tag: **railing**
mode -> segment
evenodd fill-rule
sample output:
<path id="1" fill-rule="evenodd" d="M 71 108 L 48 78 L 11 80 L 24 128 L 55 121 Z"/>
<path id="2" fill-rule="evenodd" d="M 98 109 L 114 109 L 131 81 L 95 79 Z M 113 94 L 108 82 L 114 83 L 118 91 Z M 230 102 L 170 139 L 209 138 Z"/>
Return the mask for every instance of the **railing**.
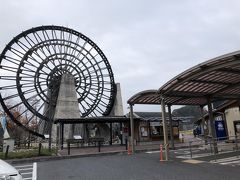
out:
<path id="1" fill-rule="evenodd" d="M 220 154 L 225 153 L 232 153 L 237 156 L 239 156 L 240 154 L 240 146 L 239 148 L 240 137 L 234 136 L 225 136 L 227 137 L 217 138 L 214 139 L 210 137 L 206 138 L 208 139 L 199 140 L 193 139 L 188 141 L 189 145 L 188 146 L 190 157 L 190 158 L 197 157 L 201 157 L 201 155 L 202 153 L 202 156 L 213 155 L 214 155 L 215 160 Z M 193 149 L 195 150 L 199 150 L 197 151 L 193 151 Z"/>

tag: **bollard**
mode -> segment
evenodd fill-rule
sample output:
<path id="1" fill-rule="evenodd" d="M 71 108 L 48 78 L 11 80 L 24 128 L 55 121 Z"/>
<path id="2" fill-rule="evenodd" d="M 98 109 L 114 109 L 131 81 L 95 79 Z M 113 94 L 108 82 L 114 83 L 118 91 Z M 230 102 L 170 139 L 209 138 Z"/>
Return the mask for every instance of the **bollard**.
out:
<path id="1" fill-rule="evenodd" d="M 125 139 L 125 145 L 127 151 L 128 149 L 128 141 L 126 137 Z"/>
<path id="2" fill-rule="evenodd" d="M 68 151 L 68 155 L 70 155 L 70 142 L 67 143 Z"/>
<path id="3" fill-rule="evenodd" d="M 9 148 L 9 145 L 7 145 L 5 155 L 5 160 L 8 156 Z"/>
<path id="4" fill-rule="evenodd" d="M 162 144 L 160 144 L 160 161 L 163 161 L 163 153 Z"/>
<path id="5" fill-rule="evenodd" d="M 43 144 L 39 143 L 38 155 L 40 156 L 41 155 L 41 151 L 42 145 Z"/>
<path id="6" fill-rule="evenodd" d="M 30 149 L 30 139 L 28 142 L 28 149 Z"/>
<path id="7" fill-rule="evenodd" d="M 131 145 L 130 144 L 128 140 L 128 155 L 131 155 L 132 153 Z"/>
<path id="8" fill-rule="evenodd" d="M 101 143 L 102 142 L 98 141 L 98 152 L 100 152 L 101 148 Z"/>

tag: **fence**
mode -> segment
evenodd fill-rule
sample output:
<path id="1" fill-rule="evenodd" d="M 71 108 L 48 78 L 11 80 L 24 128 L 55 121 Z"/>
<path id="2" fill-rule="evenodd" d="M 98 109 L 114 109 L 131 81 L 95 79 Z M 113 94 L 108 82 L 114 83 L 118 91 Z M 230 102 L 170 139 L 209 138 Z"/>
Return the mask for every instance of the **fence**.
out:
<path id="1" fill-rule="evenodd" d="M 231 153 L 237 156 L 240 156 L 240 150 L 239 152 L 240 146 L 239 148 L 240 137 L 234 136 L 225 136 L 227 137 L 220 138 L 216 138 L 214 139 L 210 137 L 204 140 L 190 140 L 187 148 L 185 148 L 189 150 L 190 158 L 205 156 L 210 155 L 214 155 L 215 159 L 221 154 L 226 153 Z"/>

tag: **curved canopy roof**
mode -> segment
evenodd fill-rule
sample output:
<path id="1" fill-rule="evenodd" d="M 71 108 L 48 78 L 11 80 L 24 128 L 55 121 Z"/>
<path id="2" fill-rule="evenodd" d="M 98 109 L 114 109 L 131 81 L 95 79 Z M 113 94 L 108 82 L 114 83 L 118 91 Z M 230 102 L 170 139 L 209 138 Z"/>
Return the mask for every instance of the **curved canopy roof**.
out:
<path id="1" fill-rule="evenodd" d="M 159 95 L 157 90 L 144 90 L 146 91 L 142 91 L 138 93 L 133 96 L 128 100 L 128 104 L 161 104 L 161 99 Z"/>
<path id="2" fill-rule="evenodd" d="M 207 61 L 191 68 L 185 71 L 172 79 L 165 84 L 157 90 L 144 91 L 136 94 L 128 100 L 128 104 L 160 104 L 162 96 L 165 100 L 165 104 L 178 105 L 206 105 L 208 100 L 215 101 L 225 99 L 240 99 L 240 51 L 230 53 Z"/>

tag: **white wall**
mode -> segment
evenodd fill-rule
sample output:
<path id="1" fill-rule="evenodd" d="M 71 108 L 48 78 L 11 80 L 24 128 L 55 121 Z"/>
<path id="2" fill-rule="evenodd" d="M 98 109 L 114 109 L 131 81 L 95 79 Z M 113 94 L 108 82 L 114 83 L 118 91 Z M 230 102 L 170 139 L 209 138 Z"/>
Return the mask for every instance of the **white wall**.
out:
<path id="1" fill-rule="evenodd" d="M 234 125 L 234 121 L 240 120 L 240 116 L 239 107 L 234 107 L 232 108 L 226 109 L 225 112 L 227 127 L 228 131 L 228 135 L 232 138 L 229 139 L 234 139 L 235 134 Z"/>

